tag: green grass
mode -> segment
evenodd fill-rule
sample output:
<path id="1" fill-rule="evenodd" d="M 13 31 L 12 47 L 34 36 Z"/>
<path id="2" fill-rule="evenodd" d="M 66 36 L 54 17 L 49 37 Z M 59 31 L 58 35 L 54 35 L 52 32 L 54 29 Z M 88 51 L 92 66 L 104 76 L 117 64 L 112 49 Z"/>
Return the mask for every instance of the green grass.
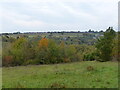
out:
<path id="1" fill-rule="evenodd" d="M 2 68 L 0 66 L 0 90 L 2 90 Z"/>
<path id="2" fill-rule="evenodd" d="M 5 67 L 2 69 L 3 79 L 3 83 L 2 87 L 5 88 L 55 88 L 53 87 L 62 88 L 117 88 L 118 86 L 118 63 L 116 62 L 99 62 L 93 61 L 89 62 L 89 61 L 87 62 L 79 62 L 63 64 L 49 65 L 32 65 L 28 66 L 10 67 Z"/>

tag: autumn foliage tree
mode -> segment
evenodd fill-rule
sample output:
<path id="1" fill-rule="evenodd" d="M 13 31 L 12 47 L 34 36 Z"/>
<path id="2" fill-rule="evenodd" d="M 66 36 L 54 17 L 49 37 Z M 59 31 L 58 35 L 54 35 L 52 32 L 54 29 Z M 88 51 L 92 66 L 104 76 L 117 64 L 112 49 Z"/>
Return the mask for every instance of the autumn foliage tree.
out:
<path id="1" fill-rule="evenodd" d="M 38 42 L 38 46 L 36 48 L 36 55 L 37 63 L 41 64 L 48 63 L 48 39 L 44 37 L 45 38 L 43 38 Z"/>
<path id="2" fill-rule="evenodd" d="M 38 44 L 39 48 L 47 48 L 48 46 L 48 39 L 44 37 L 44 38 L 41 39 Z"/>
<path id="3" fill-rule="evenodd" d="M 16 65 L 22 65 L 27 62 L 29 62 L 27 61 L 34 58 L 34 50 L 31 46 L 31 45 L 27 39 L 23 37 L 20 38 L 16 40 L 16 41 L 12 43 L 10 48 L 8 50 L 6 55 L 3 55 L 3 63 L 7 62 L 5 63 L 8 64 L 15 66 Z M 7 51 L 5 50 L 4 50 L 3 54 Z M 10 62 L 11 60 L 11 64 Z"/>
<path id="4" fill-rule="evenodd" d="M 60 62 L 59 57 L 59 48 L 57 44 L 56 45 L 55 41 L 45 38 L 43 38 L 39 41 L 38 46 L 36 52 L 37 50 L 37 59 L 38 63 L 43 64 L 56 63 Z"/>

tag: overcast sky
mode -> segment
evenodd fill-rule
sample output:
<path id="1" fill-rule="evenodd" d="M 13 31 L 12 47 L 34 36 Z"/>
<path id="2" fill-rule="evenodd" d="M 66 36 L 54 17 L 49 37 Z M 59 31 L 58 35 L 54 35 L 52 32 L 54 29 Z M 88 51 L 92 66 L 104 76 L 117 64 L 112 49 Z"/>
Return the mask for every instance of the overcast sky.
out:
<path id="1" fill-rule="evenodd" d="M 82 31 L 86 31 L 90 29 L 95 30 L 104 30 L 110 26 L 117 30 L 118 20 L 118 1 L 120 0 L 0 0 L 0 22 L 1 32 L 16 32 L 18 31 L 23 32 L 50 31 L 72 31 L 77 30 Z"/>

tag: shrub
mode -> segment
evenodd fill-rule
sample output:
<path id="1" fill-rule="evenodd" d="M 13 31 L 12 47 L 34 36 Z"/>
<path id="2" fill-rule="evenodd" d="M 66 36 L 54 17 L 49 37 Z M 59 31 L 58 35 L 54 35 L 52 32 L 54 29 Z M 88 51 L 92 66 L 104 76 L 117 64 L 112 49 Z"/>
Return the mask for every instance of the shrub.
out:
<path id="1" fill-rule="evenodd" d="M 40 63 L 40 60 L 34 59 L 28 59 L 30 60 L 26 60 L 22 65 L 38 65 L 43 63 Z"/>
<path id="2" fill-rule="evenodd" d="M 93 71 L 94 69 L 94 67 L 92 66 L 88 66 L 87 69 L 87 71 Z"/>
<path id="3" fill-rule="evenodd" d="M 72 61 L 68 58 L 65 58 L 64 61 L 66 63 L 70 62 Z"/>
<path id="4" fill-rule="evenodd" d="M 84 61 L 94 61 L 96 58 L 95 53 L 88 53 L 90 54 L 85 54 L 84 57 Z"/>
<path id="5" fill-rule="evenodd" d="M 54 83 L 51 85 L 50 84 L 50 88 L 66 88 L 66 86 L 64 84 Z"/>
<path id="6" fill-rule="evenodd" d="M 13 58 L 12 56 L 4 56 L 2 60 L 3 60 L 3 66 L 10 66 L 12 64 Z"/>

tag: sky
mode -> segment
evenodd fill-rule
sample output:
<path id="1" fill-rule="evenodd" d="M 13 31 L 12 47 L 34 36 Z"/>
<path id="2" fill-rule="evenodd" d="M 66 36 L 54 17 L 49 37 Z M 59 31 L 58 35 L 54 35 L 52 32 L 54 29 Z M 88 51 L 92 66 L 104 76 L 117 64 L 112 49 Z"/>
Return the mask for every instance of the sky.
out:
<path id="1" fill-rule="evenodd" d="M 13 32 L 38 32 L 57 31 L 87 31 L 90 29 L 96 31 L 105 30 L 110 26 L 114 28 L 116 30 L 118 30 L 118 1 L 120 0 L 0 0 L 0 32 L 4 33 Z"/>
<path id="2" fill-rule="evenodd" d="M 120 32 L 120 2 L 119 0 L 118 7 L 118 29 Z"/>

